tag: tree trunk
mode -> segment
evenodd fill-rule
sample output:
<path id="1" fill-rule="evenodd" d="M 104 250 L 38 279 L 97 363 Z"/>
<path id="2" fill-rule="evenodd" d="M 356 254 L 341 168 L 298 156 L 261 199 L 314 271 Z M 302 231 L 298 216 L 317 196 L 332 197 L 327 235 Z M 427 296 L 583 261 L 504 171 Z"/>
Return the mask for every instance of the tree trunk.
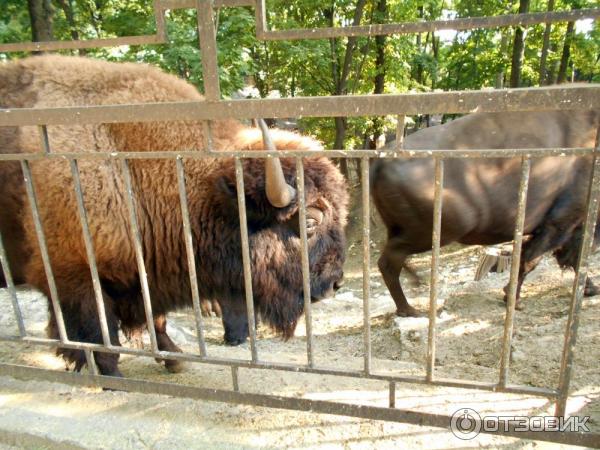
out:
<path id="1" fill-rule="evenodd" d="M 330 38 L 331 58 L 331 69 L 334 89 L 332 95 L 343 95 L 347 94 L 347 83 L 354 52 L 358 37 L 349 37 L 347 43 L 341 68 L 338 50 L 339 48 L 339 38 Z M 344 117 L 335 117 L 334 120 L 336 130 L 335 134 L 334 149 L 343 149 L 345 141 L 347 128 L 347 119 Z M 359 0 L 355 10 L 352 25 L 356 26 L 360 25 L 364 10 L 366 0 Z M 333 3 L 331 7 L 323 12 L 329 20 L 329 25 L 334 27 L 334 18 L 335 14 L 334 7 Z M 349 172 L 346 158 L 342 158 L 339 163 L 341 171 L 348 180 Z"/>
<path id="2" fill-rule="evenodd" d="M 431 74 L 431 87 L 434 91 L 437 87 L 438 76 L 439 60 L 439 56 L 440 38 L 435 36 L 434 32 L 432 32 L 432 51 L 435 63 L 435 70 Z"/>
<path id="3" fill-rule="evenodd" d="M 509 37 L 510 29 L 505 29 L 501 31 L 500 54 L 504 55 L 508 52 Z M 504 87 L 505 69 L 504 64 L 496 74 L 495 89 L 501 89 Z"/>
<path id="4" fill-rule="evenodd" d="M 511 68 L 510 87 L 515 88 L 520 87 L 521 77 L 521 69 L 524 52 L 524 41 L 526 33 L 519 25 L 516 29 L 513 48 Z M 528 13 L 530 0 L 521 0 L 519 6 L 519 13 Z"/>
<path id="5" fill-rule="evenodd" d="M 375 65 L 375 70 L 376 74 L 374 80 L 374 94 L 383 94 L 385 85 L 385 48 L 386 36 L 384 35 L 375 37 L 376 56 Z M 378 137 L 383 133 L 383 123 L 380 117 L 375 117 L 373 120 L 373 138 L 369 140 L 368 147 L 372 149 L 376 149 L 376 144 Z M 376 7 L 377 19 L 377 23 L 383 23 L 387 17 L 387 4 L 386 0 L 378 0 Z"/>
<path id="6" fill-rule="evenodd" d="M 567 78 L 567 72 L 570 55 L 570 47 L 574 32 L 574 22 L 568 22 L 567 29 L 565 36 L 564 44 L 558 72 L 557 77 L 557 83 L 560 84 L 565 82 Z"/>
<path id="7" fill-rule="evenodd" d="M 70 28 L 70 32 L 72 39 L 76 41 L 80 39 L 77 25 L 75 19 L 73 9 L 73 4 L 72 0 L 57 0 L 58 5 L 59 4 L 65 15 L 65 17 Z M 87 54 L 86 49 L 78 49 L 78 54 L 83 55 Z"/>
<path id="8" fill-rule="evenodd" d="M 424 70 L 423 65 L 421 59 L 419 59 L 416 64 L 416 65 L 413 77 L 418 84 L 423 84 L 423 74 Z M 416 46 L 416 54 L 421 55 L 423 51 L 422 46 L 422 38 L 421 33 L 417 33 L 415 42 Z M 424 5 L 419 5 L 418 8 L 418 17 L 422 20 L 424 16 Z"/>
<path id="9" fill-rule="evenodd" d="M 50 0 L 27 0 L 30 18 L 32 33 L 32 40 L 35 42 L 49 41 L 53 40 L 52 21 L 52 9 Z"/>
<path id="10" fill-rule="evenodd" d="M 541 54 L 539 72 L 539 84 L 540 86 L 544 85 L 548 83 L 548 76 L 546 66 L 547 58 L 550 44 L 551 28 L 551 23 L 547 23 L 545 27 L 543 38 L 542 50 Z M 555 0 L 548 0 L 547 12 L 553 12 Z"/>

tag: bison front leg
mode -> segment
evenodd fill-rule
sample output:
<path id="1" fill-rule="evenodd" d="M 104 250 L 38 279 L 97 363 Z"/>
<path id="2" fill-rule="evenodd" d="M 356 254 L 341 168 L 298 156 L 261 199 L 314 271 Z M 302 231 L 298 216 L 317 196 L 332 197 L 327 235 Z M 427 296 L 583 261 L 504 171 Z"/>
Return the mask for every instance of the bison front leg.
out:
<path id="1" fill-rule="evenodd" d="M 388 241 L 382 254 L 378 261 L 378 266 L 387 287 L 397 307 L 396 314 L 403 317 L 410 316 L 416 317 L 423 314 L 409 305 L 400 283 L 399 277 L 409 254 L 399 246 L 394 244 L 393 240 Z"/>
<path id="2" fill-rule="evenodd" d="M 156 334 L 158 349 L 162 351 L 176 352 L 181 353 L 182 351 L 171 339 L 167 334 L 166 325 L 166 315 L 159 315 L 154 317 L 154 326 Z M 163 359 L 157 358 L 156 360 L 159 364 L 164 362 L 166 369 L 171 373 L 178 373 L 184 370 L 185 366 L 183 362 L 175 359 Z"/>
<path id="3" fill-rule="evenodd" d="M 78 271 L 68 273 L 69 269 L 56 267 L 54 273 L 59 274 L 55 278 L 63 317 L 68 339 L 75 342 L 103 344 L 103 340 L 94 291 L 87 267 L 83 267 Z M 101 375 L 116 376 L 123 376 L 118 368 L 119 354 L 97 351 L 93 351 L 94 360 Z M 103 296 L 110 341 L 113 346 L 120 346 L 118 335 L 118 320 L 114 311 L 114 302 L 104 290 Z M 61 348 L 57 348 L 57 355 L 63 356 L 66 361 L 74 364 L 74 370 L 79 371 L 87 362 L 83 350 Z M 48 328 L 49 337 L 59 339 L 58 328 L 54 311 L 50 305 L 50 318 Z M 50 300 L 49 290 L 47 286 L 43 291 Z M 45 275 L 39 275 L 44 277 L 44 281 L 40 281 L 37 285 L 45 285 Z"/>
<path id="4" fill-rule="evenodd" d="M 516 290 L 516 309 L 522 309 L 519 301 L 520 297 L 521 288 L 525 278 L 529 273 L 535 269 L 545 253 L 557 249 L 570 239 L 569 235 L 564 231 L 567 227 L 559 221 L 553 218 L 552 214 L 557 214 L 552 212 L 549 219 L 545 223 L 534 230 L 530 239 L 523 244 Z M 505 292 L 504 301 L 507 302 L 508 286 L 505 286 L 504 291 Z"/>
<path id="5" fill-rule="evenodd" d="M 519 310 L 523 309 L 520 301 L 520 294 L 523 282 L 526 276 L 537 267 L 543 256 L 539 256 L 531 260 L 527 260 L 522 256 L 520 264 L 518 276 L 517 281 L 516 294 L 515 309 Z M 503 289 L 505 294 L 503 300 L 508 305 L 508 299 L 509 285 L 506 285 Z M 524 252 L 521 254 L 524 255 Z"/>
<path id="6" fill-rule="evenodd" d="M 582 226 L 580 224 L 574 231 L 570 239 L 561 247 L 554 252 L 554 255 L 559 265 L 563 268 L 569 267 L 576 271 L 582 242 L 583 232 Z M 594 296 L 600 294 L 600 290 L 592 281 L 589 276 L 586 279 L 584 291 L 584 296 Z M 593 247 L 593 251 L 596 250 L 600 242 L 600 221 L 596 227 Z"/>

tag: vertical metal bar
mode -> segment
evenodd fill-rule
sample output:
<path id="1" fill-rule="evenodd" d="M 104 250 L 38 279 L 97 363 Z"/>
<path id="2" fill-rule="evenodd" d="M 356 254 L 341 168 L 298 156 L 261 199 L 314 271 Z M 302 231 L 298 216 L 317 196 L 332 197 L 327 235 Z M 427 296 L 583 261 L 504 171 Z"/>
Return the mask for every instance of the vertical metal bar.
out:
<path id="1" fill-rule="evenodd" d="M 233 389 L 235 392 L 239 392 L 239 385 L 238 370 L 238 366 L 231 366 L 232 384 Z"/>
<path id="2" fill-rule="evenodd" d="M 98 375 L 98 373 L 94 358 L 93 359 L 93 354 L 91 350 L 86 348 L 84 351 L 85 356 L 88 369 L 91 375 Z"/>
<path id="3" fill-rule="evenodd" d="M 522 157 L 521 172 L 518 200 L 518 206 L 513 244 L 509 288 L 507 296 L 506 312 L 504 330 L 503 343 L 501 355 L 499 379 L 499 386 L 504 388 L 508 385 L 510 359 L 512 340 L 514 318 L 515 312 L 517 286 L 520 263 L 527 198 L 531 161 L 529 157 Z"/>
<path id="4" fill-rule="evenodd" d="M 430 286 L 429 324 L 428 335 L 428 344 L 426 373 L 427 381 L 432 381 L 433 379 L 435 364 L 435 337 L 436 315 L 438 290 L 439 268 L 439 260 L 441 229 L 443 183 L 444 171 L 444 160 L 440 158 L 435 158 L 435 165 L 434 209 L 433 214 L 432 249 L 431 277 Z"/>
<path id="5" fill-rule="evenodd" d="M 44 153 L 48 154 L 50 151 L 49 139 L 46 125 L 40 125 L 39 124 L 38 129 L 40 136 L 40 140 Z"/>
<path id="6" fill-rule="evenodd" d="M 42 225 L 34 187 L 32 180 L 32 176 L 28 160 L 21 160 L 21 166 L 25 183 L 27 194 L 31 209 L 41 255 L 47 279 L 51 302 L 55 316 L 56 321 L 61 342 L 66 343 L 69 339 L 65 327 L 64 320 L 60 304 L 55 280 L 51 266 L 46 240 Z"/>
<path id="7" fill-rule="evenodd" d="M 155 331 L 149 288 L 142 247 L 142 238 L 140 233 L 135 204 L 130 171 L 127 159 L 121 159 L 122 171 L 125 181 L 126 193 L 125 198 L 130 217 L 130 230 L 133 240 L 135 250 L 145 312 L 148 330 L 150 337 L 152 352 L 157 353 L 158 351 L 157 340 Z"/>
<path id="8" fill-rule="evenodd" d="M 309 367 L 314 367 L 313 341 L 312 326 L 311 293 L 310 290 L 310 271 L 308 250 L 307 243 L 305 186 L 303 160 L 299 156 L 296 160 L 296 166 L 297 188 L 299 212 L 299 223 L 301 243 L 301 258 L 303 281 L 304 304 L 307 352 L 307 363 Z"/>
<path id="9" fill-rule="evenodd" d="M 405 149 L 404 148 L 404 141 L 405 119 L 405 115 L 398 115 L 397 119 L 396 140 L 396 149 L 397 151 Z"/>
<path id="10" fill-rule="evenodd" d="M 571 377 L 574 350 L 577 338 L 579 319 L 585 284 L 588 274 L 588 258 L 591 252 L 593 244 L 600 200 L 600 127 L 597 132 L 596 149 L 593 159 L 593 167 L 587 197 L 588 204 L 586 218 L 584 225 L 582 242 L 576 272 L 564 341 L 559 380 L 559 392 L 554 415 L 560 417 L 565 415 Z"/>
<path id="11" fill-rule="evenodd" d="M 265 0 L 256 0 L 255 11 L 256 35 L 259 40 L 263 39 L 265 35 L 268 30 L 267 28 L 266 15 L 266 9 Z"/>
<path id="12" fill-rule="evenodd" d="M 167 41 L 167 37 L 165 23 L 164 10 L 162 7 L 161 0 L 154 0 L 154 11 L 156 26 L 156 34 L 162 42 Z"/>
<path id="13" fill-rule="evenodd" d="M 213 149 L 213 143 L 211 127 L 211 121 L 204 121 L 202 122 L 203 130 L 203 139 L 204 149 L 207 151 L 212 151 Z"/>
<path id="14" fill-rule="evenodd" d="M 252 362 L 258 362 L 258 357 L 256 339 L 254 304 L 252 288 L 251 267 L 247 222 L 243 173 L 243 167 L 240 158 L 235 158 L 236 187 L 240 220 L 240 228 L 243 264 L 248 326 L 249 332 Z"/>
<path id="15" fill-rule="evenodd" d="M 218 101 L 220 98 L 220 92 L 216 43 L 216 35 L 213 16 L 213 0 L 197 0 L 196 4 L 198 23 L 198 33 L 200 42 L 203 71 L 203 77 L 205 97 L 209 101 Z"/>
<path id="16" fill-rule="evenodd" d="M 204 326 L 201 311 L 194 251 L 193 244 L 187 195 L 185 180 L 185 172 L 183 162 L 181 157 L 177 157 L 176 162 L 180 204 L 182 214 L 184 235 L 185 242 L 192 298 L 193 307 L 195 318 L 200 356 L 205 357 L 207 354 L 204 333 Z"/>
<path id="17" fill-rule="evenodd" d="M 391 408 L 395 408 L 396 402 L 396 384 L 394 381 L 390 381 L 389 384 L 389 407 Z"/>
<path id="18" fill-rule="evenodd" d="M 363 334 L 364 356 L 364 372 L 368 375 L 371 371 L 371 339 L 370 316 L 370 198 L 369 175 L 369 158 L 364 156 L 361 160 L 362 207 L 363 215 L 362 221 L 363 223 Z"/>
<path id="19" fill-rule="evenodd" d="M 8 259 L 3 242 L 2 236 L 0 233 L 0 265 L 3 271 L 8 290 L 17 324 L 20 336 L 22 337 L 26 335 L 26 330 L 23 321 L 22 315 L 19 304 L 14 283 L 8 261 Z"/>
<path id="20" fill-rule="evenodd" d="M 100 325 L 103 341 L 105 346 L 111 346 L 110 335 L 108 329 L 104 302 L 103 298 L 102 289 L 98 272 L 93 243 L 89 227 L 83 196 L 77 160 L 70 158 L 70 163 L 71 171 L 74 182 L 76 196 L 79 215 L 82 228 L 87 257 L 92 279 Z"/>

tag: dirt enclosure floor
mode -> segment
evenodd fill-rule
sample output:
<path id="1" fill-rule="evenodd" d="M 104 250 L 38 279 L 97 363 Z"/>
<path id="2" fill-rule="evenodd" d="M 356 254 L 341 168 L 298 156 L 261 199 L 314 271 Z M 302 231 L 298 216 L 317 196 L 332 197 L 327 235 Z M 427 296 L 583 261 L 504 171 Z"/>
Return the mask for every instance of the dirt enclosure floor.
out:
<path id="1" fill-rule="evenodd" d="M 0 448 L 254 448 L 400 448 L 405 447 L 452 448 L 490 447 L 495 448 L 554 448 L 558 445 L 484 435 L 469 441 L 458 440 L 448 430 L 350 418 L 131 393 L 104 391 L 36 381 L 26 382 L 0 376 Z M 497 382 L 505 309 L 501 301 L 508 274 L 491 274 L 479 282 L 472 281 L 482 248 L 452 246 L 442 250 L 440 296 L 437 341 L 436 376 Z M 572 271 L 561 271 L 553 260 L 547 257 L 525 282 L 522 297 L 524 309 L 516 313 L 511 384 L 556 388 L 573 275 Z M 335 297 L 312 305 L 316 365 L 335 369 L 363 367 L 361 243 L 353 229 L 346 272 L 347 282 Z M 427 345 L 427 318 L 396 318 L 394 304 L 376 269 L 382 229 L 375 225 L 372 244 L 371 311 L 373 371 L 422 376 Z M 266 370 L 239 369 L 240 390 L 298 397 L 387 406 L 387 382 Z M 518 415 L 551 415 L 554 405 L 542 397 L 501 394 L 482 391 L 397 384 L 396 407 L 449 415 L 460 408 L 471 407 L 481 414 Z M 568 413 L 591 417 L 588 424 L 592 431 L 600 432 L 600 296 L 584 298 Z M 231 378 L 229 368 L 187 363 L 184 373 L 169 374 L 151 358 L 121 357 L 120 368 L 126 377 L 231 390 Z M 260 360 L 303 363 L 307 360 L 304 322 L 299 324 L 295 338 L 285 343 L 260 325 L 258 347 Z M 46 347 L 3 342 L 0 348 L 0 362 L 63 370 L 65 364 Z M 47 315 L 45 298 L 23 286 L 17 290 L 28 333 L 43 336 Z M 169 316 L 169 334 L 186 352 L 198 351 L 192 311 L 182 311 Z M 223 346 L 221 320 L 213 317 L 205 319 L 209 355 L 249 359 L 249 343 L 235 348 Z M 420 287 L 405 281 L 411 304 L 425 311 L 428 304 L 429 254 L 414 257 L 411 263 L 425 281 Z M 7 290 L 0 290 L 0 331 L 7 334 L 17 331 Z M 591 258 L 591 276 L 600 283 L 600 252 Z"/>

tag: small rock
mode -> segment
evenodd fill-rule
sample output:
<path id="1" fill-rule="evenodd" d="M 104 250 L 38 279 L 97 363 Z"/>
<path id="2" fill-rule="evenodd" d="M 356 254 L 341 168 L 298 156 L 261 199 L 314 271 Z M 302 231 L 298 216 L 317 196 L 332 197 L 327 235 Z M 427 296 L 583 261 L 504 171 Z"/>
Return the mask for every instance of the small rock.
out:
<path id="1" fill-rule="evenodd" d="M 396 327 L 403 331 L 411 330 L 424 329 L 428 328 L 429 321 L 427 317 L 395 317 L 394 320 L 395 327 Z"/>
<path id="2" fill-rule="evenodd" d="M 350 301 L 355 299 L 356 298 L 353 292 L 351 291 L 340 292 L 338 291 L 335 295 L 335 299 L 345 301 Z"/>
<path id="3" fill-rule="evenodd" d="M 414 330 L 409 330 L 407 334 L 407 337 L 410 341 L 415 342 L 421 342 L 423 339 L 422 333 L 418 331 Z"/>
<path id="4" fill-rule="evenodd" d="M 526 355 L 522 352 L 519 350 L 513 350 L 511 354 L 511 359 L 514 361 L 522 361 L 526 359 Z"/>

